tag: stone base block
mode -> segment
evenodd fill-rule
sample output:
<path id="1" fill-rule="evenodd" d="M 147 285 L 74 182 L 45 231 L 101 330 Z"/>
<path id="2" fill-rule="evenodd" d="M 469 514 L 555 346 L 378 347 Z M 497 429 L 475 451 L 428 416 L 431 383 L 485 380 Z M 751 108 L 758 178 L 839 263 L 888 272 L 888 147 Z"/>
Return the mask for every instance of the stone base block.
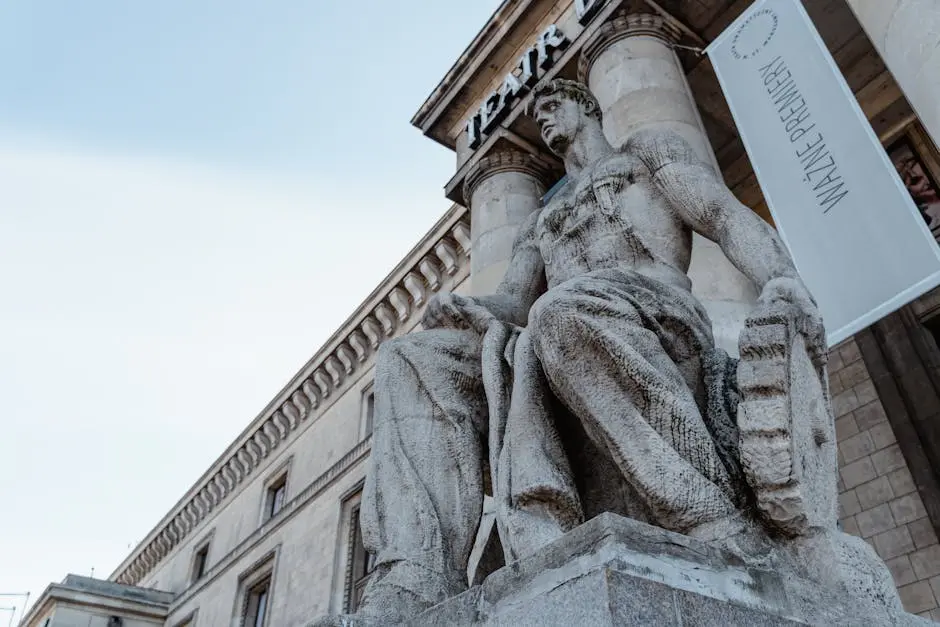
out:
<path id="1" fill-rule="evenodd" d="M 748 566 L 736 556 L 696 540 L 611 514 L 602 514 L 543 549 L 540 553 L 495 571 L 483 583 L 424 612 L 413 621 L 414 625 L 635 625 L 677 626 L 896 625 L 933 625 L 928 620 L 853 598 L 836 586 L 831 589 L 790 574 Z"/>

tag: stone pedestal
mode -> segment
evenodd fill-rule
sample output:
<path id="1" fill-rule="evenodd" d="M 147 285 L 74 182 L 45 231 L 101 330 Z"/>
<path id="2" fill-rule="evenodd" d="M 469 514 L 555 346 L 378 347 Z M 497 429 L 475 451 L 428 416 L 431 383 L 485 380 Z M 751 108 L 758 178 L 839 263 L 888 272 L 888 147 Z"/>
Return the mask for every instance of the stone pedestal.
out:
<path id="1" fill-rule="evenodd" d="M 614 147 L 622 146 L 629 136 L 641 129 L 660 129 L 675 132 L 686 140 L 702 160 L 720 172 L 681 64 L 672 46 L 680 37 L 678 30 L 660 16 L 645 14 L 627 14 L 621 13 L 603 25 L 585 45 L 579 67 L 580 79 L 587 84 L 601 105 L 605 135 Z M 717 344 L 733 355 L 737 355 L 737 338 L 756 295 L 753 285 L 727 259 L 718 246 L 696 234 L 693 243 L 691 266 L 688 273 L 693 283 L 693 292 L 702 302 L 712 320 Z"/>
<path id="2" fill-rule="evenodd" d="M 504 151 L 482 158 L 468 174 L 464 196 L 470 202 L 471 220 L 471 295 L 492 294 L 504 276 L 511 257 L 514 240 L 523 221 L 538 208 L 541 197 L 545 194 L 548 169 L 537 157 L 517 151 Z"/>
<path id="3" fill-rule="evenodd" d="M 779 570 L 749 567 L 735 556 L 700 541 L 611 514 L 603 514 L 567 534 L 535 555 L 494 572 L 484 583 L 421 614 L 412 625 L 625 625 L 687 626 L 894 625 L 926 626 L 934 623 L 900 611 L 891 611 Z"/>

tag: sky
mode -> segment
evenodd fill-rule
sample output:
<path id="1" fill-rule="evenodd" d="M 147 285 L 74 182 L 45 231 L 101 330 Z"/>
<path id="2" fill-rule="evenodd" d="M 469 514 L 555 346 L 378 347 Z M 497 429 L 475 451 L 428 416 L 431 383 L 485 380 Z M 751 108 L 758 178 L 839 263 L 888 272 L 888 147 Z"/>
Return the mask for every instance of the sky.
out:
<path id="1" fill-rule="evenodd" d="M 447 209 L 442 187 L 454 172 L 455 156 L 410 126 L 411 117 L 499 4 L 499 0 L 361 0 L 355 3 L 320 0 L 82 0 L 10 0 L 0 3 L 0 594 L 30 591 L 33 602 L 48 584 L 70 573 L 106 577 Z M 0 596 L 0 608 L 17 605 L 21 614 L 23 598 Z"/>

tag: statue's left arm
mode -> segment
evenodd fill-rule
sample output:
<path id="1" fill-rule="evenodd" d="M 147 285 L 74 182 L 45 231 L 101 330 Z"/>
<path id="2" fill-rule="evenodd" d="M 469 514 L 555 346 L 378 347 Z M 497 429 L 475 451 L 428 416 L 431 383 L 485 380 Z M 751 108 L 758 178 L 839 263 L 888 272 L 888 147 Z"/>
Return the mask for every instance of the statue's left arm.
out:
<path id="1" fill-rule="evenodd" d="M 761 302 L 783 300 L 795 305 L 821 326 L 815 302 L 799 276 L 791 257 L 774 229 L 736 198 L 709 164 L 702 162 L 685 140 L 674 132 L 640 131 L 629 140 L 624 149 L 640 158 L 648 169 L 652 186 L 696 232 L 717 243 L 731 262 L 761 289 Z"/>

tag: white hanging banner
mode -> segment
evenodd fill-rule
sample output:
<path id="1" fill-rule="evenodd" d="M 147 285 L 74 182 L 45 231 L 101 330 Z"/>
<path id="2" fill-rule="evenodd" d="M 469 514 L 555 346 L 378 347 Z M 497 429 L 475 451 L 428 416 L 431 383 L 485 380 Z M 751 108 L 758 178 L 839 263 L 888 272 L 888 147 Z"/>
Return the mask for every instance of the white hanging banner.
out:
<path id="1" fill-rule="evenodd" d="M 830 345 L 838 343 L 940 284 L 940 250 L 839 70 L 799 0 L 758 0 L 706 48 L 779 232 L 807 286 L 815 296 L 826 324 Z"/>

